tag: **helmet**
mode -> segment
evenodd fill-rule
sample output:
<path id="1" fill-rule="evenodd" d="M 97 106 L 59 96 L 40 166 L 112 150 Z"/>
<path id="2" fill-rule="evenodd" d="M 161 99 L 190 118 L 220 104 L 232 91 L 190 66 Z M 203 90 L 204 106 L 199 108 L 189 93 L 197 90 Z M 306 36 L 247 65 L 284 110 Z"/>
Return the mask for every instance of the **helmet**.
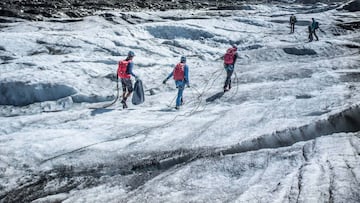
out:
<path id="1" fill-rule="evenodd" d="M 181 61 L 182 62 L 186 62 L 186 57 L 185 56 L 181 56 L 180 62 Z"/>
<path id="2" fill-rule="evenodd" d="M 236 44 L 232 44 L 232 47 L 236 49 L 237 51 L 237 45 Z"/>
<path id="3" fill-rule="evenodd" d="M 135 55 L 133 51 L 129 51 L 128 54 L 129 58 L 130 57 L 136 56 Z"/>

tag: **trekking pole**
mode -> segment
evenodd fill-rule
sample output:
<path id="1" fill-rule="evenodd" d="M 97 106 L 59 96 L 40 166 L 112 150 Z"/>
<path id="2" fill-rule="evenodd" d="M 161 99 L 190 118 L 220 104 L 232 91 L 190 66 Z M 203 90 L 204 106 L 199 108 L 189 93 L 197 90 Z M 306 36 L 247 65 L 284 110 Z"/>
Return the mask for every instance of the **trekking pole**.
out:
<path id="1" fill-rule="evenodd" d="M 202 95 L 202 93 L 200 93 L 200 92 L 197 88 L 193 87 L 191 88 L 193 89 L 197 92 L 198 96 L 198 100 Z"/>
<path id="2" fill-rule="evenodd" d="M 201 96 L 198 91 L 197 88 L 196 88 L 192 86 L 193 87 L 189 88 L 190 90 L 192 99 L 188 102 L 186 103 L 190 103 L 194 102 L 199 101 L 201 100 Z"/>
<path id="3" fill-rule="evenodd" d="M 237 95 L 239 88 L 239 79 L 235 71 L 234 72 L 236 84 L 236 90 L 235 91 L 229 99 L 235 98 L 233 97 L 236 95 Z"/>
<path id="4" fill-rule="evenodd" d="M 173 99 L 171 101 L 168 106 L 171 107 L 172 104 L 177 97 L 177 95 L 175 95 Z"/>

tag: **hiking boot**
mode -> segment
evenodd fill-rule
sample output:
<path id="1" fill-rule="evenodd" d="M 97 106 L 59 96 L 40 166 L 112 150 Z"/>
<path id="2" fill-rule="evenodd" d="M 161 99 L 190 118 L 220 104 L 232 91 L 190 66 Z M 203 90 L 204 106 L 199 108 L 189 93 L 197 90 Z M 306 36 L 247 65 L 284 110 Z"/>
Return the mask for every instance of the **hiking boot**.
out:
<path id="1" fill-rule="evenodd" d="M 123 105 L 123 109 L 128 108 L 128 107 L 125 100 L 122 100 L 121 102 Z"/>
<path id="2" fill-rule="evenodd" d="M 228 88 L 224 88 L 224 92 L 226 92 L 230 90 Z"/>
<path id="3" fill-rule="evenodd" d="M 180 109 L 180 106 L 176 106 L 175 109 L 178 110 Z"/>

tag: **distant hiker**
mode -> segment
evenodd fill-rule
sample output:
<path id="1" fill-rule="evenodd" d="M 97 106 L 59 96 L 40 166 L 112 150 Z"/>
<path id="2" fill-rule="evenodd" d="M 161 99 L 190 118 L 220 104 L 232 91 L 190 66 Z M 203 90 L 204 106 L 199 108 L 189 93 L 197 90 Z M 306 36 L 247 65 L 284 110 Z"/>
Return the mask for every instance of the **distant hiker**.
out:
<path id="1" fill-rule="evenodd" d="M 309 24 L 308 29 L 309 37 L 308 35 L 309 42 L 313 41 L 312 31 L 311 24 L 310 26 Z"/>
<path id="2" fill-rule="evenodd" d="M 314 35 L 316 39 L 317 42 L 318 40 L 318 36 L 316 34 L 316 30 L 319 29 L 319 23 L 316 21 L 314 20 L 316 19 L 312 18 L 311 28 L 311 32 L 313 36 Z M 309 40 L 312 41 L 312 40 L 313 39 Z"/>
<path id="3" fill-rule="evenodd" d="M 238 58 L 237 49 L 238 48 L 234 45 L 232 45 L 232 47 L 227 49 L 227 51 L 224 56 L 224 67 L 226 71 L 227 74 L 224 86 L 224 92 L 225 92 L 231 89 L 231 77 L 233 73 L 235 66 L 236 59 Z"/>
<path id="4" fill-rule="evenodd" d="M 133 72 L 133 65 L 134 67 L 132 60 L 135 55 L 133 51 L 129 51 L 128 54 L 127 58 L 125 60 L 119 61 L 118 65 L 117 76 L 117 77 L 121 79 L 122 88 L 123 92 L 122 99 L 121 103 L 123 104 L 123 108 L 127 108 L 126 99 L 130 96 L 133 91 L 133 85 L 131 80 L 131 76 L 135 77 L 137 81 L 138 77 Z"/>
<path id="5" fill-rule="evenodd" d="M 186 57 L 184 56 L 183 55 L 180 59 L 180 63 L 179 63 L 175 66 L 173 70 L 163 82 L 163 84 L 166 84 L 167 80 L 172 77 L 175 81 L 176 88 L 178 88 L 178 92 L 176 102 L 176 109 L 179 109 L 180 107 L 183 103 L 183 92 L 185 88 L 185 86 L 186 84 L 188 88 L 190 87 L 189 82 L 189 69 L 187 64 L 186 66 Z"/>
<path id="6" fill-rule="evenodd" d="M 295 24 L 297 21 L 296 17 L 293 13 L 290 17 L 291 32 L 289 33 L 294 33 L 295 28 Z"/>

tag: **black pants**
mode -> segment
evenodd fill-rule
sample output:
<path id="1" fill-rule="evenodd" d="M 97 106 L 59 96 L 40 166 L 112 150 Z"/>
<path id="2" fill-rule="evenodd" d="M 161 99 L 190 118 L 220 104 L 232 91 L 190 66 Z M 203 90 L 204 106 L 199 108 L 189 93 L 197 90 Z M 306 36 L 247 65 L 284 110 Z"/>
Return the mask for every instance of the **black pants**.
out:
<path id="1" fill-rule="evenodd" d="M 291 23 L 291 33 L 294 33 L 295 25 L 295 23 Z"/>
<path id="2" fill-rule="evenodd" d="M 230 65 L 224 65 L 224 67 L 226 71 L 227 74 L 224 86 L 224 89 L 231 89 L 231 77 L 234 71 L 234 65 L 232 64 L 228 64 Z"/>
<path id="3" fill-rule="evenodd" d="M 133 91 L 133 87 L 132 82 L 130 78 L 121 78 L 121 81 L 123 93 L 122 98 L 123 96 L 122 103 L 125 103 L 127 99 L 131 94 Z M 127 105 L 125 104 L 124 104 L 125 106 Z"/>
<path id="4" fill-rule="evenodd" d="M 229 70 L 226 70 L 227 74 L 226 81 L 225 79 L 224 89 L 229 88 L 227 89 L 231 89 L 231 77 L 234 71 L 233 69 Z"/>
<path id="5" fill-rule="evenodd" d="M 122 88 L 123 92 L 129 92 L 129 93 L 133 92 L 133 87 L 132 82 L 130 78 L 121 78 L 121 80 Z"/>
<path id="6" fill-rule="evenodd" d="M 316 30 L 314 28 L 313 32 L 313 36 L 314 35 L 317 41 L 318 41 L 318 36 L 316 34 Z"/>

